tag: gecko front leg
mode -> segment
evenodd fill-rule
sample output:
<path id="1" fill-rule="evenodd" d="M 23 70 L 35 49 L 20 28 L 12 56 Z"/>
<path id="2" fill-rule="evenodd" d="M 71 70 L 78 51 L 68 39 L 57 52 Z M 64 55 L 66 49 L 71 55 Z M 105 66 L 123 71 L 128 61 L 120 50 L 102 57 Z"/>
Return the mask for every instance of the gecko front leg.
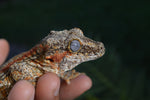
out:
<path id="1" fill-rule="evenodd" d="M 62 73 L 60 77 L 64 80 L 65 80 L 67 84 L 70 84 L 70 80 L 75 78 L 79 76 L 79 75 L 83 73 L 78 72 L 77 73 L 75 69 L 72 70 L 67 71 L 63 73 Z"/>

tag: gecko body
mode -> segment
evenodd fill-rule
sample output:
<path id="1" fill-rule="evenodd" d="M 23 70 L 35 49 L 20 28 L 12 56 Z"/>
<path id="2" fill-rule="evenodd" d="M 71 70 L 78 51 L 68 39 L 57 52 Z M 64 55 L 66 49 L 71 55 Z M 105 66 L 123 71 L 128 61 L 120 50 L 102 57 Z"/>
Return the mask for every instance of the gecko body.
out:
<path id="1" fill-rule="evenodd" d="M 66 80 L 67 83 L 70 84 L 70 79 L 77 77 L 80 73 L 75 71 L 73 68 L 80 64 L 80 63 L 99 58 L 104 55 L 105 51 L 105 50 L 104 46 L 102 42 L 97 42 L 88 38 L 84 36 L 82 31 L 78 28 L 72 28 L 74 29 L 59 31 L 52 31 L 43 39 L 36 45 L 28 51 L 20 54 L 14 57 L 0 67 L 0 100 L 6 100 L 9 93 L 9 92 L 15 83 L 20 80 L 26 80 L 33 84 L 35 87 L 37 81 L 39 77 L 48 72 L 52 72 L 58 75 L 61 79 Z"/>

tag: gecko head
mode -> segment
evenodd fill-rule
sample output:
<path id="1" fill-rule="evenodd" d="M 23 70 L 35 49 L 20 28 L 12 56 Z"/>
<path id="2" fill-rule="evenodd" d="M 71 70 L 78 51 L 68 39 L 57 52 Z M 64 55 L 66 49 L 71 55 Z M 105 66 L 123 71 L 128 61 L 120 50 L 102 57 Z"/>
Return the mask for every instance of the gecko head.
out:
<path id="1" fill-rule="evenodd" d="M 43 39 L 43 45 L 46 45 L 48 48 L 45 54 L 46 59 L 50 61 L 50 63 L 57 67 L 59 67 L 61 70 L 66 71 L 70 70 L 77 66 L 79 64 L 83 62 L 84 62 L 97 59 L 104 55 L 105 51 L 105 50 L 104 46 L 102 42 L 97 42 L 84 36 L 82 31 L 78 28 L 74 28 L 70 30 L 56 31 L 51 31 L 51 32 L 48 36 Z"/>

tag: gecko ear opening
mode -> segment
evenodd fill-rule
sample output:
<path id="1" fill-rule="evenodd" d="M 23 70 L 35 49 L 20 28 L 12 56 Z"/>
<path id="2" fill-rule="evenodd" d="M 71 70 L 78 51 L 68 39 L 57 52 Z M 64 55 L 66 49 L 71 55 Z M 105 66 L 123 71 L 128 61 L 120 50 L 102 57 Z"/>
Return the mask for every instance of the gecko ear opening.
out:
<path id="1" fill-rule="evenodd" d="M 55 62 L 53 61 L 55 60 L 50 57 L 46 57 L 46 60 L 49 60 L 51 62 Z"/>
<path id="2" fill-rule="evenodd" d="M 54 60 L 52 59 L 47 59 L 51 62 L 54 62 Z"/>

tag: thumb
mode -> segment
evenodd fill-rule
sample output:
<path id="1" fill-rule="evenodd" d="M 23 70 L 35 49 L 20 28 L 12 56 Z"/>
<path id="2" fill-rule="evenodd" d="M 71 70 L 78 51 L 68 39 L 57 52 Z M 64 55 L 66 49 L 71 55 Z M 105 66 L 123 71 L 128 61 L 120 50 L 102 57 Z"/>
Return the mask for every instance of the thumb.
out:
<path id="1" fill-rule="evenodd" d="M 9 46 L 8 42 L 4 39 L 0 39 L 0 65 L 4 62 L 8 54 L 9 50 Z"/>

